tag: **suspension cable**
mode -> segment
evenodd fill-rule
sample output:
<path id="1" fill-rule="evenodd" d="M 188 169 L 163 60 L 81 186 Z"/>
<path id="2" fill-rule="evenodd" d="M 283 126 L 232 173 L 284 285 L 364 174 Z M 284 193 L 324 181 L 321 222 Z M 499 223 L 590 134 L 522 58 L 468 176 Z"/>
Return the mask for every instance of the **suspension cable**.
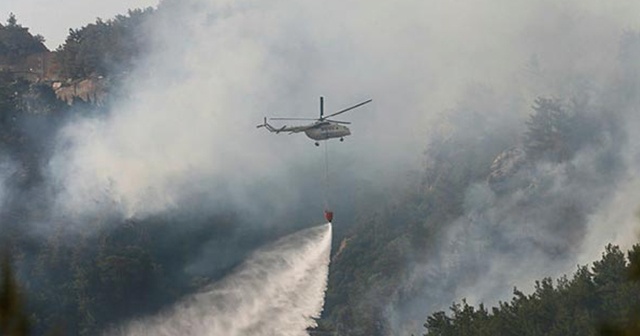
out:
<path id="1" fill-rule="evenodd" d="M 325 172 L 324 199 L 324 203 L 325 211 L 329 211 L 329 203 L 328 199 L 329 195 L 329 173 L 328 152 L 328 142 L 326 139 L 324 142 L 324 150 Z"/>

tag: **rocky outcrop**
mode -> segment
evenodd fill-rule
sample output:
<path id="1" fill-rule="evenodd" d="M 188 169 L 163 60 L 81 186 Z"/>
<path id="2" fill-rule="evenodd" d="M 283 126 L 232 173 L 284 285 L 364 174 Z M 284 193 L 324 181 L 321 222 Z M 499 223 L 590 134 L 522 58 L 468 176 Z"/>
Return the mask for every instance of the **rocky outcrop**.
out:
<path id="1" fill-rule="evenodd" d="M 490 173 L 487 180 L 491 189 L 497 192 L 503 191 L 510 188 L 510 182 L 512 177 L 526 164 L 527 160 L 526 152 L 521 147 L 512 147 L 502 152 L 494 159 L 490 168 Z"/>
<path id="2" fill-rule="evenodd" d="M 52 87 L 57 97 L 71 106 L 75 101 L 79 99 L 83 101 L 97 105 L 102 105 L 106 100 L 108 93 L 108 80 L 101 76 L 97 76 L 91 78 L 69 82 L 70 83 L 56 82 L 52 83 Z"/>
<path id="3" fill-rule="evenodd" d="M 350 240 L 351 240 L 355 237 L 346 237 L 348 238 L 344 238 L 341 242 L 338 250 L 334 256 L 332 257 L 332 261 L 337 259 L 342 253 L 346 248 Z"/>

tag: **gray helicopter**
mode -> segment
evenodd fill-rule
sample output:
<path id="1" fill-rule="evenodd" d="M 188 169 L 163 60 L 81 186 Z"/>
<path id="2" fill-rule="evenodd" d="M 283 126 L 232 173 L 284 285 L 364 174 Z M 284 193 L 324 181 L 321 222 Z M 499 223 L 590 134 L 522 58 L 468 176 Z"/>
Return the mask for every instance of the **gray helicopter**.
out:
<path id="1" fill-rule="evenodd" d="M 264 127 L 269 131 L 277 134 L 281 132 L 289 132 L 289 134 L 303 132 L 310 138 L 316 141 L 314 145 L 319 146 L 318 141 L 331 139 L 332 138 L 338 138 L 343 142 L 345 137 L 351 134 L 349 128 L 343 125 L 351 123 L 345 121 L 331 120 L 327 118 L 336 116 L 366 104 L 372 101 L 371 99 L 341 110 L 326 116 L 324 116 L 324 98 L 320 96 L 320 117 L 316 119 L 308 118 L 270 118 L 270 120 L 311 120 L 315 122 L 307 125 L 286 127 L 286 125 L 280 128 L 274 127 L 267 122 L 267 118 L 265 116 L 263 124 L 258 125 L 257 128 Z"/>

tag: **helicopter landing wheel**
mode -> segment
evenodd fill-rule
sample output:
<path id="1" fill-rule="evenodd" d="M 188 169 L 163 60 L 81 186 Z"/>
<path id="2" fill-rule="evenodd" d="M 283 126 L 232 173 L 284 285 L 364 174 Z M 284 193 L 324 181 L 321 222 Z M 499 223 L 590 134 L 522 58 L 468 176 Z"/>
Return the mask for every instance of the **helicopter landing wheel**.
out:
<path id="1" fill-rule="evenodd" d="M 317 142 L 315 142 L 315 146 L 318 147 L 319 145 L 319 143 Z"/>
<path id="2" fill-rule="evenodd" d="M 343 142 L 344 140 L 344 138 L 340 138 L 340 142 Z"/>

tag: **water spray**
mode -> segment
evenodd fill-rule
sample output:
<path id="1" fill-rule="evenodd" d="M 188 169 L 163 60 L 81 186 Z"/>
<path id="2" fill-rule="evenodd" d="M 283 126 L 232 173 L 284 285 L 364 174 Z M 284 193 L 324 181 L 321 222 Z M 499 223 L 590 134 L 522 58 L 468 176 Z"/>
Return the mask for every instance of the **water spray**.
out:
<path id="1" fill-rule="evenodd" d="M 275 335 L 290 336 L 308 336 L 307 328 L 317 327 L 315 319 L 319 318 L 323 308 L 328 278 L 332 232 L 331 223 L 323 225 L 303 230 L 283 238 L 255 252 L 240 266 L 228 276 L 180 302 L 169 310 L 156 316 L 132 322 L 110 334 L 123 336 L 154 335 L 215 335 L 238 336 L 244 335 L 261 336 Z"/>

